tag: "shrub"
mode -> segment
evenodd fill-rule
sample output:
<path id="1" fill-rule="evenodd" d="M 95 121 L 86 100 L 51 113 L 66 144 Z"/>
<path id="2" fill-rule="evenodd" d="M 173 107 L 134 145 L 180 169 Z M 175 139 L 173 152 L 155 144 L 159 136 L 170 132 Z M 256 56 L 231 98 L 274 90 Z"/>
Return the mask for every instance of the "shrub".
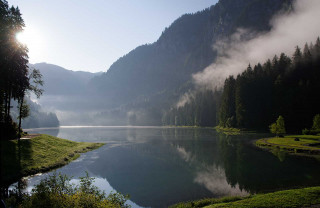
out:
<path id="1" fill-rule="evenodd" d="M 70 183 L 71 178 L 64 175 L 54 173 L 54 174 L 45 179 L 41 180 L 39 184 L 32 190 L 31 194 L 22 194 L 22 200 L 15 200 L 11 198 L 18 196 L 14 194 L 7 202 L 9 206 L 18 206 L 24 208 L 36 208 L 49 207 L 56 208 L 60 207 L 67 208 L 83 207 L 88 208 L 101 208 L 108 207 L 127 208 L 131 206 L 125 204 L 125 203 L 129 197 L 123 195 L 119 193 L 111 193 L 106 197 L 105 192 L 100 190 L 95 186 L 93 185 L 94 179 L 88 176 L 88 174 L 84 177 L 80 177 L 80 185 L 78 186 Z M 13 201 L 19 204 L 12 204 Z"/>
<path id="2" fill-rule="evenodd" d="M 278 135 L 284 134 L 286 133 L 285 126 L 284 118 L 281 116 L 280 115 L 275 123 L 274 123 L 269 126 L 270 130 L 270 132 L 275 134 Z"/>

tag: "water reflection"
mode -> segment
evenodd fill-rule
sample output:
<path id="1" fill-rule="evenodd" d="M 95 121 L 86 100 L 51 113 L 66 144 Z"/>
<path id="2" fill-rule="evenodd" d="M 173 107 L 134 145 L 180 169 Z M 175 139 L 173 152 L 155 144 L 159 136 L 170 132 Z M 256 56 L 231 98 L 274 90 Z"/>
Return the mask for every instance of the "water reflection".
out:
<path id="1" fill-rule="evenodd" d="M 57 136 L 78 141 L 106 142 L 107 144 L 99 149 L 82 155 L 79 159 L 60 169 L 57 171 L 76 177 L 83 176 L 86 170 L 90 176 L 96 177 L 101 188 L 108 191 L 113 189 L 124 194 L 130 194 L 130 199 L 138 205 L 146 207 L 164 207 L 182 201 L 186 201 L 208 197 L 217 197 L 233 195 L 245 195 L 249 193 L 254 193 L 303 186 L 320 185 L 320 167 L 318 162 L 312 159 L 289 157 L 285 157 L 279 153 L 281 160 L 276 156 L 268 152 L 257 149 L 251 144 L 253 140 L 265 135 L 249 134 L 230 136 L 220 134 L 210 129 L 164 128 L 126 128 L 122 127 L 114 128 L 107 128 L 60 128 Z M 40 177 L 34 177 L 29 184 L 36 183 Z"/>

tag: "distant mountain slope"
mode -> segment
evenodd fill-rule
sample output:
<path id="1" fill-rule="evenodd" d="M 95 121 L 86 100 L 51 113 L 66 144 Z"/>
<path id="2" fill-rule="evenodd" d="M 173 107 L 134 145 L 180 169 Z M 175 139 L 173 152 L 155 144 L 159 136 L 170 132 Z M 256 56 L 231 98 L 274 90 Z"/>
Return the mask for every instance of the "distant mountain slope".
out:
<path id="1" fill-rule="evenodd" d="M 22 120 L 22 127 L 23 129 L 30 128 L 53 127 L 58 127 L 60 124 L 56 114 L 52 112 L 48 112 L 44 111 L 43 110 L 40 105 L 30 100 L 28 96 L 24 99 L 29 106 L 30 111 L 29 112 L 29 116 L 26 118 Z M 16 101 L 13 101 L 13 106 L 14 106 L 11 112 L 11 115 L 14 120 L 18 123 L 18 117 L 19 113 L 18 104 Z"/>
<path id="2" fill-rule="evenodd" d="M 71 71 L 56 65 L 45 63 L 38 63 L 30 66 L 39 70 L 43 76 L 44 84 L 45 95 L 70 95 L 81 94 L 85 90 L 90 79 L 91 79 L 95 76 L 100 75 L 100 73 L 94 73 L 79 71 Z"/>
<path id="3" fill-rule="evenodd" d="M 175 89 L 191 79 L 191 75 L 203 69 L 215 60 L 216 52 L 212 49 L 212 45 L 222 38 L 233 34 L 237 28 L 242 27 L 252 29 L 256 31 L 266 31 L 270 29 L 269 22 L 272 16 L 278 12 L 284 7 L 289 7 L 293 0 L 220 0 L 218 3 L 210 8 L 194 14 L 188 14 L 184 15 L 172 23 L 170 27 L 165 29 L 161 36 L 155 43 L 138 47 L 115 62 L 106 73 L 96 77 L 90 81 L 90 86 L 99 92 L 103 93 L 107 103 L 116 106 L 130 102 L 142 96 L 149 96 L 162 91 Z"/>
<path id="4" fill-rule="evenodd" d="M 61 125 L 161 125 L 161 118 L 164 112 L 174 105 L 180 96 L 194 87 L 191 81 L 192 74 L 201 71 L 215 61 L 217 53 L 213 47 L 218 41 L 233 34 L 240 28 L 250 29 L 257 32 L 265 32 L 271 29 L 269 23 L 272 17 L 280 11 L 290 11 L 293 0 L 220 0 L 217 4 L 197 13 L 183 15 L 166 28 L 156 42 L 138 47 L 114 62 L 106 73 L 73 72 L 54 65 L 42 63 L 33 65 L 43 74 L 45 83 L 45 92 L 39 102 L 43 108 L 56 111 Z"/>
<path id="5" fill-rule="evenodd" d="M 35 68 L 39 70 L 43 76 L 44 84 L 43 88 L 44 92 L 40 99 L 38 101 L 41 106 L 46 110 L 53 111 L 76 110 L 91 109 L 97 107 L 92 101 L 97 97 L 88 91 L 88 83 L 93 77 L 101 75 L 101 72 L 95 73 L 86 72 L 80 71 L 76 71 L 68 70 L 59 66 L 51 64 L 43 63 L 38 63 L 29 66 Z M 94 98 L 91 97 L 95 96 Z"/>

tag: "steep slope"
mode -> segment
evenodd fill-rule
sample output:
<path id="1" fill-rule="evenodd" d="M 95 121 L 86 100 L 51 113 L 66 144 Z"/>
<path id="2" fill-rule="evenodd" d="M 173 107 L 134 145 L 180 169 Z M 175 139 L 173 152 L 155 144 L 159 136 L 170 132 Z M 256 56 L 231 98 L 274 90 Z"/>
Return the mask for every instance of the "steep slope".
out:
<path id="1" fill-rule="evenodd" d="M 192 74 L 203 69 L 215 60 L 216 53 L 211 46 L 224 37 L 229 36 L 235 32 L 237 28 L 242 27 L 251 29 L 258 32 L 270 30 L 269 22 L 272 16 L 281 10 L 284 6 L 289 7 L 293 1 L 289 0 L 220 0 L 218 3 L 210 8 L 194 14 L 188 14 L 184 15 L 175 21 L 170 27 L 165 29 L 160 38 L 154 44 L 140 46 L 135 49 L 115 62 L 107 72 L 98 77 L 93 78 L 90 83 L 94 90 L 101 92 L 106 99 L 106 106 L 117 106 L 128 103 L 141 97 L 150 96 L 162 91 L 172 90 L 180 86 L 191 79 Z"/>

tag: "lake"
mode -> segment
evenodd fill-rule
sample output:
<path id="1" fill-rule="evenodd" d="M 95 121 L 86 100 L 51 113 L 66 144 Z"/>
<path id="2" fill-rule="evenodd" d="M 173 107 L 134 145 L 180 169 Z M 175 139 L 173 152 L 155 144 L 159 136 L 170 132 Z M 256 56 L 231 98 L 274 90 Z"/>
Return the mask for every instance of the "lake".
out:
<path id="1" fill-rule="evenodd" d="M 290 188 L 320 185 L 320 163 L 314 159 L 290 156 L 286 155 L 282 152 L 275 152 L 271 153 L 257 148 L 253 145 L 253 141 L 259 138 L 269 136 L 265 134 L 253 134 L 245 133 L 238 135 L 225 135 L 212 129 L 188 128 L 141 127 L 62 127 L 58 128 L 26 130 L 30 133 L 43 133 L 75 141 L 88 142 L 102 142 L 107 144 L 96 150 L 82 154 L 79 158 L 68 165 L 55 170 L 73 177 L 76 183 L 79 176 L 84 176 L 86 171 L 96 179 L 95 185 L 107 192 L 116 191 L 130 195 L 130 204 L 134 207 L 166 207 L 177 202 L 194 200 L 209 197 L 217 197 L 237 195 L 246 195 L 252 193 L 259 193 Z M 47 173 L 28 178 L 28 187 L 29 191 L 42 178 L 46 177 Z"/>

